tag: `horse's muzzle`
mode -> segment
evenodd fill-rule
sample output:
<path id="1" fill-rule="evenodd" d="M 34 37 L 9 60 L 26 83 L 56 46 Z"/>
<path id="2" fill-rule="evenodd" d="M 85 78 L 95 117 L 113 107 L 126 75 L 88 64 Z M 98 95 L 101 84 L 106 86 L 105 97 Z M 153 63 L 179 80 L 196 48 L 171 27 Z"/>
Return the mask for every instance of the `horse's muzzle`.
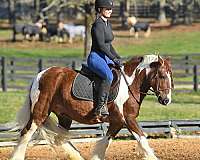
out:
<path id="1" fill-rule="evenodd" d="M 163 105 L 167 105 L 169 102 L 169 98 L 162 98 L 160 95 L 158 98 L 159 103 Z"/>

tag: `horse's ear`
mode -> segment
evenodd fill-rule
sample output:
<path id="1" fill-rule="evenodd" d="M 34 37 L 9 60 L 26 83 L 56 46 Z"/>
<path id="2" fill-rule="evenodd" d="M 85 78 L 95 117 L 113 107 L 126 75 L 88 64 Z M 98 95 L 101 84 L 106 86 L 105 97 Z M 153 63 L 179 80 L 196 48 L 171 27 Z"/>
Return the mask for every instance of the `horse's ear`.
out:
<path id="1" fill-rule="evenodd" d="M 163 65 L 164 65 L 164 61 L 158 54 L 158 61 L 156 62 L 152 62 L 150 65 L 151 68 L 158 68 Z"/>
<path id="2" fill-rule="evenodd" d="M 171 58 L 170 57 L 166 57 L 165 60 L 166 61 L 169 63 L 171 63 Z"/>
<path id="3" fill-rule="evenodd" d="M 158 54 L 158 62 L 162 65 L 164 65 L 164 61 Z"/>
<path id="4" fill-rule="evenodd" d="M 165 62 L 169 68 L 169 70 L 172 66 L 171 62 L 171 58 L 170 57 L 166 57 L 164 61 L 165 61 Z"/>

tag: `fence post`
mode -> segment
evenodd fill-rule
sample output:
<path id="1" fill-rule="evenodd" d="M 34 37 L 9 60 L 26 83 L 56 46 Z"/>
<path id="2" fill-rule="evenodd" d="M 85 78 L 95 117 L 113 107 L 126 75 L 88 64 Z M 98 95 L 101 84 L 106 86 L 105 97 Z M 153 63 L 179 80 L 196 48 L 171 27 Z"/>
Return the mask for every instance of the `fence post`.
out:
<path id="1" fill-rule="evenodd" d="M 188 68 L 189 62 L 189 56 L 187 54 L 185 57 L 185 73 L 188 74 L 189 72 L 189 66 Z"/>
<path id="2" fill-rule="evenodd" d="M 76 63 L 73 59 L 72 64 L 72 69 L 75 70 L 76 68 Z"/>
<path id="3" fill-rule="evenodd" d="M 41 72 L 43 69 L 43 59 L 39 59 L 38 62 L 38 72 Z"/>
<path id="4" fill-rule="evenodd" d="M 2 78 L 1 81 L 2 89 L 5 93 L 7 90 L 7 81 L 6 68 L 6 58 L 5 57 L 1 57 L 1 61 L 2 71 L 1 69 Z"/>
<path id="5" fill-rule="evenodd" d="M 197 65 L 194 65 L 193 70 L 193 74 L 194 74 L 193 78 L 194 86 L 193 87 L 194 91 L 196 91 L 197 93 L 198 89 L 198 69 Z"/>
<path id="6" fill-rule="evenodd" d="M 15 71 L 15 66 L 14 68 L 15 64 L 14 57 L 13 60 L 12 58 L 10 62 L 11 70 L 10 68 L 11 77 L 11 81 L 15 81 L 14 77 Z"/>

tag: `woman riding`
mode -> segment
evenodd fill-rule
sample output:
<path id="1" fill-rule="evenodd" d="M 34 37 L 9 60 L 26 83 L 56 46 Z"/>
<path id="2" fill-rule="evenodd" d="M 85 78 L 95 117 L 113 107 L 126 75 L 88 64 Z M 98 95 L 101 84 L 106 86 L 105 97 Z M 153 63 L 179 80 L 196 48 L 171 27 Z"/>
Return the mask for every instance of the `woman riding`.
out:
<path id="1" fill-rule="evenodd" d="M 117 68 L 121 67 L 121 64 L 120 57 L 116 52 L 111 43 L 113 41 L 114 37 L 112 32 L 112 28 L 110 23 L 107 19 L 111 17 L 112 12 L 113 2 L 112 0 L 96 0 L 95 2 L 96 18 L 95 22 L 93 23 L 91 31 L 92 39 L 92 44 L 91 51 L 88 57 L 87 62 L 89 69 L 98 75 L 102 80 L 99 87 L 98 91 L 98 95 L 95 106 L 94 113 L 95 116 L 105 116 L 109 115 L 107 108 L 107 102 L 109 94 L 110 87 L 113 79 L 113 75 L 111 69 L 109 68 L 109 64 L 115 64 Z"/>

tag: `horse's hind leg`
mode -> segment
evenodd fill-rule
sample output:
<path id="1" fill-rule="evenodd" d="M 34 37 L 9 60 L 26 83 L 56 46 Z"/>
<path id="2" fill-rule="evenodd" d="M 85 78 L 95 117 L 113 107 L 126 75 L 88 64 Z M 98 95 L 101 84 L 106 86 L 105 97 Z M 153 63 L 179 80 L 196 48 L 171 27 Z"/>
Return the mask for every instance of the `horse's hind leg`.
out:
<path id="1" fill-rule="evenodd" d="M 83 159 L 79 152 L 73 144 L 69 141 L 64 141 L 66 137 L 61 136 L 61 134 L 57 134 L 59 135 L 55 137 L 55 142 L 56 140 L 57 145 L 59 145 L 64 149 L 67 156 L 67 159 L 70 160 L 83 160 Z M 68 116 L 62 115 L 57 115 L 58 119 L 59 126 L 63 128 L 67 131 L 69 130 L 72 123 L 72 120 L 67 117 Z"/>
<path id="2" fill-rule="evenodd" d="M 12 154 L 11 159 L 12 160 L 24 160 L 26 148 L 27 148 L 28 143 L 30 140 L 35 131 L 37 130 L 38 126 L 37 127 L 36 123 L 32 122 L 32 123 L 29 130 L 27 130 L 27 132 L 21 135 L 17 146 L 15 148 Z"/>
<path id="3" fill-rule="evenodd" d="M 66 129 L 67 130 L 69 130 L 72 123 L 72 120 L 67 117 L 68 116 L 62 115 L 57 115 L 59 125 Z"/>

